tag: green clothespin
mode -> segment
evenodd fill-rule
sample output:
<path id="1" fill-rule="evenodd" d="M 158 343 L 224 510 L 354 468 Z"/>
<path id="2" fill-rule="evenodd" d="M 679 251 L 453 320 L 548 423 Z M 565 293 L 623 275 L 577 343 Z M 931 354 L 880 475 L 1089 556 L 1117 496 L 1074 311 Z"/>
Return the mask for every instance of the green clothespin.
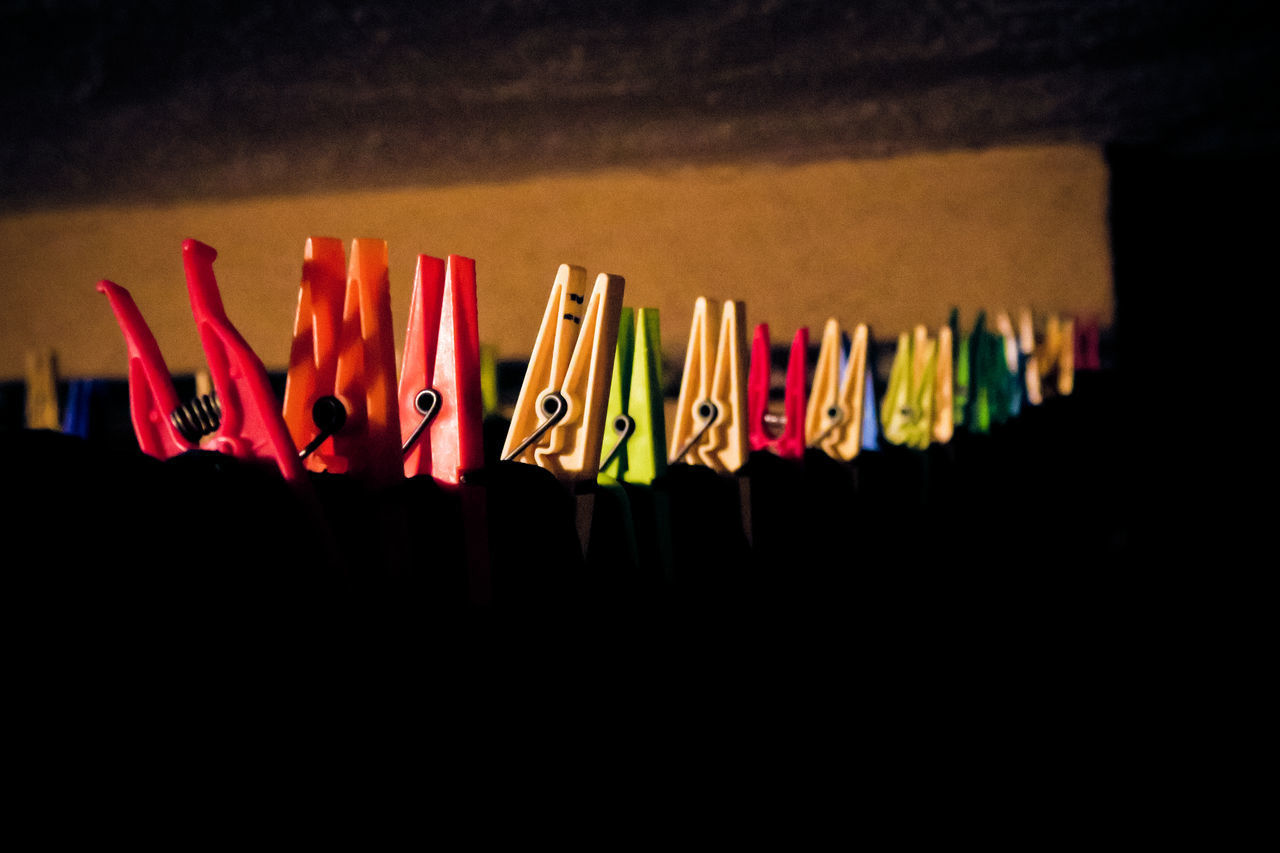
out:
<path id="1" fill-rule="evenodd" d="M 953 420 L 955 428 L 964 427 L 970 395 L 971 372 L 970 359 L 970 336 L 961 330 L 958 309 L 952 308 L 948 322 L 952 333 L 953 355 Z"/>
<path id="2" fill-rule="evenodd" d="M 497 374 L 497 350 L 495 346 L 482 344 L 479 349 L 480 355 L 480 374 L 482 405 L 483 416 L 487 417 L 497 413 L 499 408 L 499 396 Z"/>
<path id="3" fill-rule="evenodd" d="M 614 480 L 647 486 L 665 472 L 667 464 L 665 445 L 666 437 L 661 370 L 661 356 L 658 309 L 652 308 L 632 309 L 624 306 L 621 315 L 608 410 L 608 421 L 614 442 L 604 442 L 607 449 L 600 468 L 601 472 Z"/>
<path id="4" fill-rule="evenodd" d="M 608 422 L 613 441 L 605 440 L 597 483 L 620 504 L 624 517 L 627 548 L 637 567 L 651 567 L 669 580 L 673 564 L 668 493 L 651 485 L 667 471 L 666 438 L 658 309 L 650 308 L 622 308 L 608 410 Z"/>

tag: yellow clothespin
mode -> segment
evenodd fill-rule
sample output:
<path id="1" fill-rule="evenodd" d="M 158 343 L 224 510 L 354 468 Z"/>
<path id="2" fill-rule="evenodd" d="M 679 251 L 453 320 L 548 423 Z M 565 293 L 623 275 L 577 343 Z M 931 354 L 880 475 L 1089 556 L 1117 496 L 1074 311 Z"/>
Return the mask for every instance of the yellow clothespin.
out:
<path id="1" fill-rule="evenodd" d="M 745 351 L 745 303 L 740 301 L 716 302 L 700 296 L 696 302 L 686 355 L 671 441 L 671 462 L 703 465 L 721 473 L 733 473 L 742 468 L 748 457 L 746 386 L 746 364 L 742 356 Z M 712 357 L 711 319 L 718 310 L 720 314 L 719 334 Z"/>
<path id="2" fill-rule="evenodd" d="M 938 341 L 930 338 L 925 327 L 920 325 L 914 328 L 914 334 L 901 333 L 881 414 L 883 430 L 886 439 L 892 443 L 926 450 L 933 438 Z"/>
<path id="3" fill-rule="evenodd" d="M 31 429 L 60 430 L 57 389 L 56 355 L 51 348 L 27 351 L 25 360 L 26 398 L 25 412 L 26 428 Z"/>
<path id="4" fill-rule="evenodd" d="M 869 332 L 866 323 L 855 326 L 844 374 L 840 375 L 842 333 L 838 319 L 829 318 L 825 325 L 811 388 L 806 416 L 806 446 L 819 448 L 835 459 L 851 461 L 861 450 L 866 386 L 866 370 Z"/>
<path id="5" fill-rule="evenodd" d="M 953 340 L 952 331 L 949 325 L 945 324 L 939 330 L 937 342 L 934 389 L 934 403 L 932 436 L 934 443 L 947 444 L 954 435 L 953 389 L 954 385 L 953 350 Z"/>
<path id="6" fill-rule="evenodd" d="M 1051 378 L 1055 380 L 1055 388 L 1058 394 L 1064 396 L 1072 394 L 1074 382 L 1074 320 L 1070 318 L 1063 319 L 1053 313 L 1046 322 L 1045 340 L 1036 353 L 1042 379 Z"/>
<path id="7" fill-rule="evenodd" d="M 1025 359 L 1024 384 L 1027 402 L 1031 405 L 1040 405 L 1043 401 L 1043 395 L 1038 355 L 1036 353 L 1034 328 L 1031 310 L 1024 307 L 1019 314 L 1018 341 L 1019 351 Z"/>
<path id="8" fill-rule="evenodd" d="M 625 282 L 621 276 L 599 273 L 589 298 L 585 295 L 586 270 L 565 264 L 559 267 L 513 414 L 502 455 L 503 461 L 520 461 L 544 468 L 580 493 L 584 484 L 594 484 L 597 479 Z M 578 530 L 585 552 L 590 530 L 590 505 L 579 501 Z"/>

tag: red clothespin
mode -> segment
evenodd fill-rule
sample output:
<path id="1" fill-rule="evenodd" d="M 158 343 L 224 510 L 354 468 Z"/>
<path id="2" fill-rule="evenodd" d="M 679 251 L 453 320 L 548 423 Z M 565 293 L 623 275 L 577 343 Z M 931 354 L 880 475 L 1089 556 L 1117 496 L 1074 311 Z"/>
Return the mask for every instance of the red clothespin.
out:
<path id="1" fill-rule="evenodd" d="M 250 461 L 273 460 L 287 481 L 301 483 L 305 473 L 283 420 L 264 365 L 226 316 L 212 267 L 217 254 L 213 248 L 190 238 L 183 243 L 183 260 L 192 309 L 212 377 L 215 393 L 182 406 L 156 341 L 128 291 L 108 280 L 98 282 L 98 290 L 106 295 L 128 345 L 131 415 L 141 450 L 163 460 L 199 448 L 204 437 L 204 447 Z"/>
<path id="2" fill-rule="evenodd" d="M 791 346 L 786 377 L 784 404 L 784 423 L 781 435 L 775 435 L 768 422 L 774 419 L 768 412 L 771 366 L 769 328 L 767 324 L 761 323 L 755 329 L 748 380 L 748 412 L 750 445 L 753 451 L 768 449 L 785 458 L 801 459 L 804 455 L 806 403 L 805 383 L 807 368 L 808 330 L 805 326 L 797 330 Z"/>
<path id="3" fill-rule="evenodd" d="M 314 237 L 307 240 L 283 406 L 284 419 L 309 470 L 356 474 L 381 487 L 403 477 L 396 379 L 395 350 L 389 288 L 387 244 L 382 240 L 353 239 L 349 267 L 339 239 Z"/>
<path id="4" fill-rule="evenodd" d="M 1101 366 L 1099 341 L 1100 335 L 1098 319 L 1094 316 L 1076 319 L 1074 344 L 1075 352 L 1075 370 L 1099 370 Z"/>
<path id="5" fill-rule="evenodd" d="M 399 383 L 399 406 L 405 477 L 428 475 L 445 484 L 459 484 L 468 472 L 483 468 L 483 410 L 480 380 L 480 360 L 475 267 L 475 260 L 451 254 L 447 262 L 427 255 L 419 255 Z"/>

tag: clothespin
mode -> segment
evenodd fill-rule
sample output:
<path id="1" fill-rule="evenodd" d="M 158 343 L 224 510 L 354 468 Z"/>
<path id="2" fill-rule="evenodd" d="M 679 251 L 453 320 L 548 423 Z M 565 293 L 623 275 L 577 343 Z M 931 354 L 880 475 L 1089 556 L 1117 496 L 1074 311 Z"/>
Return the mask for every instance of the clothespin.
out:
<path id="1" fill-rule="evenodd" d="M 404 476 L 430 475 L 440 482 L 453 485 L 484 465 L 479 335 L 478 330 L 475 261 L 452 254 L 446 261 L 420 254 L 417 264 L 399 386 L 399 416 L 404 457 Z"/>
<path id="2" fill-rule="evenodd" d="M 921 325 L 915 327 L 913 336 L 903 331 L 900 335 L 881 415 L 884 436 L 892 443 L 919 449 L 927 449 L 933 436 L 936 373 L 938 342 L 930 338 L 925 327 Z"/>
<path id="3" fill-rule="evenodd" d="M 1024 364 L 1023 387 L 1027 403 L 1033 406 L 1039 406 L 1043 401 L 1043 397 L 1039 363 L 1036 353 L 1034 326 L 1030 310 L 1025 308 L 1020 312 L 1018 336 L 1019 350 Z"/>
<path id="4" fill-rule="evenodd" d="M 340 239 L 313 237 L 307 240 L 283 406 L 284 419 L 308 470 L 360 475 L 376 486 L 387 485 L 404 476 L 389 286 L 387 244 L 382 240 L 353 239 L 348 267 Z"/>
<path id="5" fill-rule="evenodd" d="M 768 324 L 762 323 L 755 327 L 748 384 L 748 416 L 750 445 L 753 451 L 768 449 L 785 458 L 799 459 L 803 457 L 805 444 L 805 415 L 806 403 L 805 384 L 807 368 L 808 328 L 804 327 L 798 329 L 791 345 L 785 383 L 784 412 L 781 435 L 775 435 L 771 423 L 776 420 L 768 411 L 771 371 L 771 355 Z"/>
<path id="6" fill-rule="evenodd" d="M 953 425 L 957 427 L 966 425 L 972 384 L 971 361 L 971 337 L 961 329 L 958 309 L 953 307 L 950 313 L 948 323 L 952 340 L 953 370 Z"/>
<path id="7" fill-rule="evenodd" d="M 1001 310 L 996 314 L 996 327 L 1002 341 L 1007 368 L 1007 382 L 1009 386 L 1007 396 L 1008 414 L 1015 417 L 1020 413 L 1025 387 L 1025 359 L 1022 355 L 1020 337 L 1015 330 L 1012 319 L 1007 311 Z"/>
<path id="8" fill-rule="evenodd" d="M 519 461 L 545 468 L 570 487 L 578 497 L 578 533 L 585 553 L 589 540 L 591 512 L 590 487 L 597 479 L 625 282 L 621 276 L 599 273 L 589 298 L 585 295 L 586 270 L 566 264 L 559 267 L 520 391 L 502 453 L 503 461 Z"/>
<path id="9" fill-rule="evenodd" d="M 947 324 L 940 328 L 937 341 L 934 387 L 932 438 L 933 442 L 943 444 L 950 442 L 955 433 L 953 395 L 954 383 L 953 342 L 951 329 Z"/>
<path id="10" fill-rule="evenodd" d="M 1096 317 L 1091 316 L 1084 318 L 1077 318 L 1075 322 L 1074 355 L 1074 370 L 1092 371 L 1101 369 L 1099 324 Z"/>
<path id="11" fill-rule="evenodd" d="M 25 421 L 27 429 L 38 429 L 59 430 L 60 426 L 58 409 L 56 355 L 52 349 L 29 350 L 25 355 L 25 384 L 26 388 Z"/>
<path id="12" fill-rule="evenodd" d="M 703 296 L 696 300 L 671 439 L 671 462 L 703 465 L 721 473 L 735 473 L 743 467 L 748 456 L 746 373 L 742 355 L 745 350 L 745 302 L 729 300 L 722 305 Z M 713 351 L 711 321 L 717 311 L 720 315 L 718 336 Z"/>
<path id="13" fill-rule="evenodd" d="M 285 479 L 298 485 L 306 477 L 263 364 L 227 318 L 213 272 L 216 250 L 193 239 L 183 242 L 183 260 L 193 313 L 212 376 L 215 394 L 181 405 L 156 341 L 127 290 L 105 279 L 98 283 L 98 290 L 106 295 L 126 340 L 129 352 L 130 409 L 141 451 L 163 460 L 203 446 L 246 460 L 275 462 Z"/>
<path id="14" fill-rule="evenodd" d="M 667 470 L 665 417 L 661 377 L 661 352 L 658 309 L 623 307 L 621 312 L 607 418 L 613 435 L 613 444 L 600 466 L 602 472 L 615 480 L 646 486 Z"/>
<path id="15" fill-rule="evenodd" d="M 869 334 L 867 324 L 858 324 L 855 328 L 846 359 L 841 356 L 843 337 L 838 319 L 829 318 L 825 324 L 810 391 L 805 421 L 807 446 L 819 448 L 835 459 L 849 461 L 855 458 L 863 447 L 864 407 L 867 400 L 867 358 Z"/>
<path id="16" fill-rule="evenodd" d="M 481 344 L 480 349 L 480 376 L 482 408 L 485 417 L 498 414 L 500 402 L 497 369 L 498 353 L 496 347 L 490 344 Z"/>
<path id="17" fill-rule="evenodd" d="M 1074 322 L 1072 318 L 1062 318 L 1053 313 L 1046 323 L 1044 340 L 1036 352 L 1041 372 L 1042 380 L 1052 379 L 1054 383 L 1053 387 L 1059 395 L 1066 396 L 1071 394 L 1074 386 Z"/>
<path id="18" fill-rule="evenodd" d="M 68 382 L 67 399 L 63 415 L 62 432 L 88 439 L 91 435 L 93 416 L 94 400 L 102 386 L 102 381 L 93 379 L 76 379 Z"/>

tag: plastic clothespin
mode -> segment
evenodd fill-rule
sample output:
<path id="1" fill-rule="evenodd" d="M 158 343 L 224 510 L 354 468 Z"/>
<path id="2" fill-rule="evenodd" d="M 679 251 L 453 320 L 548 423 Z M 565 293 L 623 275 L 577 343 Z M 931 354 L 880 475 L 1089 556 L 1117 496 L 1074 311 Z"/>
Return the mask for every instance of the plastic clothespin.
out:
<path id="1" fill-rule="evenodd" d="M 27 429 L 39 429 L 60 430 L 57 390 L 57 378 L 56 355 L 52 349 L 29 350 L 25 355 L 25 423 Z"/>
<path id="2" fill-rule="evenodd" d="M 842 358 L 843 335 L 838 319 L 829 318 L 825 324 L 810 392 L 805 420 L 807 446 L 819 448 L 835 459 L 849 461 L 855 458 L 863 447 L 864 406 L 867 398 L 867 359 L 869 334 L 867 324 L 857 324 L 850 342 L 847 357 Z"/>
<path id="3" fill-rule="evenodd" d="M 1007 368 L 1007 382 L 1009 387 L 1007 392 L 1008 414 L 1015 418 L 1020 412 L 1025 395 L 1026 379 L 1026 358 L 1021 351 L 1021 335 L 1015 329 L 1012 319 L 1007 311 L 1001 310 L 996 314 L 996 327 L 1002 341 Z"/>
<path id="4" fill-rule="evenodd" d="M 250 461 L 274 461 L 285 479 L 295 484 L 304 481 L 305 473 L 285 424 L 264 365 L 226 317 L 212 266 L 217 254 L 213 248 L 190 238 L 183 243 L 183 260 L 193 314 L 212 376 L 215 394 L 181 406 L 158 345 L 127 290 L 105 279 L 98 283 L 98 290 L 106 295 L 128 345 L 131 416 L 141 451 L 164 460 L 182 453 L 204 447 Z"/>
<path id="5" fill-rule="evenodd" d="M 557 272 L 503 448 L 503 461 L 523 461 L 546 469 L 565 482 L 593 482 L 597 477 L 625 283 L 623 277 L 600 273 L 588 299 L 585 293 L 586 271 L 581 267 L 561 265 Z"/>
<path id="6" fill-rule="evenodd" d="M 489 344 L 480 344 L 480 380 L 483 416 L 488 417 L 499 413 L 500 401 L 498 375 L 498 351 L 496 346 Z"/>
<path id="7" fill-rule="evenodd" d="M 806 401 L 805 384 L 807 369 L 808 328 L 804 327 L 798 329 L 791 345 L 785 382 L 784 419 L 781 435 L 775 435 L 768 422 L 771 418 L 768 409 L 772 365 L 768 324 L 761 323 L 755 328 L 748 384 L 748 417 L 750 446 L 753 451 L 768 449 L 785 458 L 799 459 L 803 457 L 806 440 Z"/>
<path id="8" fill-rule="evenodd" d="M 477 311 L 475 260 L 451 254 L 447 262 L 425 255 L 418 256 L 399 386 L 399 415 L 404 456 L 403 467 L 405 477 L 429 475 L 441 483 L 459 484 L 467 473 L 484 467 L 483 412 L 480 378 L 480 352 Z"/>
<path id="9" fill-rule="evenodd" d="M 502 461 L 517 461 L 545 468 L 575 493 L 577 531 L 584 555 L 589 545 L 593 505 L 590 491 L 597 479 L 625 282 L 621 276 L 599 273 L 589 298 L 585 293 L 586 271 L 580 267 L 563 264 L 558 269 L 513 414 L 502 453 Z"/>
<path id="10" fill-rule="evenodd" d="M 1074 370 L 1093 371 L 1101 369 L 1100 346 L 1100 334 L 1098 318 L 1092 316 L 1076 319 L 1075 326 L 1074 351 Z"/>
<path id="11" fill-rule="evenodd" d="M 87 439 L 92 435 L 95 398 L 99 395 L 102 384 L 101 380 L 89 379 L 76 379 L 68 382 L 67 399 L 61 429 L 65 433 Z"/>
<path id="12" fill-rule="evenodd" d="M 1034 406 L 1040 405 L 1043 401 L 1043 397 L 1039 361 L 1036 352 L 1034 327 L 1031 311 L 1025 307 L 1019 314 L 1018 337 L 1018 347 L 1022 360 L 1023 372 L 1022 391 L 1028 404 Z"/>
<path id="13" fill-rule="evenodd" d="M 923 325 L 915 327 L 914 334 L 900 333 L 887 390 L 881 412 L 882 425 L 885 438 L 892 443 L 925 450 L 932 441 L 935 403 L 934 394 L 938 342 L 928 336 L 927 330 Z"/>
<path id="14" fill-rule="evenodd" d="M 353 239 L 348 267 L 340 239 L 313 237 L 307 240 L 283 406 L 284 419 L 308 470 L 360 475 L 375 485 L 387 485 L 403 477 L 399 409 L 396 388 L 395 348 L 389 289 L 387 244 L 382 240 Z"/>
<path id="15" fill-rule="evenodd" d="M 1065 396 L 1072 394 L 1074 383 L 1074 366 L 1075 344 L 1074 320 L 1054 314 L 1047 319 L 1044 340 L 1036 351 L 1043 386 L 1048 380 L 1052 380 L 1054 389 L 1058 395 Z"/>
<path id="16" fill-rule="evenodd" d="M 665 472 L 667 464 L 665 442 L 665 416 L 661 377 L 661 351 L 658 308 L 632 309 L 624 306 L 621 313 L 607 419 L 615 440 L 600 466 L 601 472 L 617 481 L 646 485 Z"/>
<path id="17" fill-rule="evenodd" d="M 748 451 L 745 352 L 745 302 L 729 300 L 722 305 L 702 296 L 696 300 L 671 439 L 670 462 L 703 465 L 723 474 L 738 472 L 747 461 Z M 711 324 L 716 313 L 720 314 L 718 337 L 713 350 Z"/>

